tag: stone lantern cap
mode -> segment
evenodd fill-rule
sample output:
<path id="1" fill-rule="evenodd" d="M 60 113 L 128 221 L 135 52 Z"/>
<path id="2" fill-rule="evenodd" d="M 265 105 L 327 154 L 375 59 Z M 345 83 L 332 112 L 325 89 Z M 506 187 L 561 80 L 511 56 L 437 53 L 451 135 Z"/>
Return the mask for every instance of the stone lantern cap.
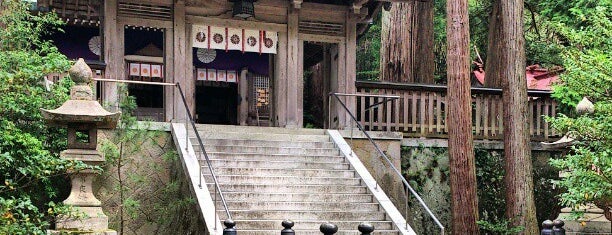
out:
<path id="1" fill-rule="evenodd" d="M 69 72 L 70 77 L 76 84 L 70 89 L 70 99 L 63 104 L 59 108 L 52 110 L 41 109 L 44 118 L 48 124 L 58 126 L 66 126 L 70 123 L 75 123 L 92 124 L 99 128 L 106 129 L 114 129 L 120 116 L 121 112 L 110 112 L 104 109 L 93 97 L 93 93 L 89 85 L 92 80 L 92 70 L 81 57 L 70 69 Z"/>

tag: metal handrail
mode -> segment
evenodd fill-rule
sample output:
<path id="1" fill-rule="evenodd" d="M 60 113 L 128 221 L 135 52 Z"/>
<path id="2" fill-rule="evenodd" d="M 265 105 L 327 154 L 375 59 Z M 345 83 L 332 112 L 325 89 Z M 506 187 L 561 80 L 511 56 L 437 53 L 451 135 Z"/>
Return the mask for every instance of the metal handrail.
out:
<path id="1" fill-rule="evenodd" d="M 377 151 L 386 161 L 391 168 L 400 178 L 405 186 L 418 201 L 441 230 L 441 235 L 444 235 L 445 228 L 438 219 L 432 212 L 415 190 L 414 190 L 388 157 L 365 130 L 363 126 L 359 122 L 354 115 L 346 105 L 338 96 L 362 96 L 362 94 L 357 94 L 335 93 L 331 92 L 328 96 L 334 96 L 345 110 L 350 116 L 356 124 L 359 129 L 373 145 Z M 399 99 L 399 96 L 391 96 L 377 95 L 376 97 L 386 98 L 390 98 L 390 100 Z M 408 222 L 406 219 L 406 226 L 409 227 Z M 407 200 L 406 205 L 407 207 Z"/>
<path id="2" fill-rule="evenodd" d="M 138 84 L 150 85 L 171 86 L 177 87 L 186 112 L 187 120 L 189 121 L 194 132 L 200 148 L 201 149 L 209 169 L 214 182 L 215 188 L 219 195 L 221 201 L 224 207 L 228 219 L 233 219 L 230 213 L 225 199 L 219 185 L 216 175 L 206 151 L 202 140 L 199 134 L 195 125 L 195 122 L 192 116 L 189 108 L 187 104 L 185 96 L 179 83 L 148 82 L 144 81 L 117 80 L 113 79 L 93 79 L 94 81 L 109 82 L 127 83 Z M 199 170 L 199 188 L 202 188 L 202 168 L 200 165 Z M 188 141 L 188 128 L 186 124 L 186 141 Z M 217 229 L 217 223 L 213 222 L 215 225 L 215 229 Z M 216 194 L 215 192 L 215 208 L 216 206 Z M 187 144 L 185 148 L 188 148 Z M 216 214 L 216 208 L 215 211 Z"/>

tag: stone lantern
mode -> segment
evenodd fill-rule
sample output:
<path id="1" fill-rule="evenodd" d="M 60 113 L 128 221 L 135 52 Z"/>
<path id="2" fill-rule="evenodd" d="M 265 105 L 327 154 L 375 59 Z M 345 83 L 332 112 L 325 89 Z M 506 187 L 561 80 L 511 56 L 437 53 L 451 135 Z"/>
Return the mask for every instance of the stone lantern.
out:
<path id="1" fill-rule="evenodd" d="M 43 116 L 49 125 L 66 127 L 68 134 L 68 149 L 60 153 L 61 158 L 69 160 L 79 160 L 90 166 L 98 166 L 105 161 L 104 156 L 96 150 L 97 142 L 97 128 L 112 129 L 116 127 L 121 112 L 112 113 L 107 111 L 95 100 L 89 84 L 92 80 L 92 71 L 83 59 L 79 59 L 69 71 L 70 78 L 76 83 L 70 90 L 70 99 L 57 109 L 51 110 L 42 109 Z M 92 186 L 92 182 L 96 173 L 90 169 L 75 172 L 71 172 L 71 191 L 69 196 L 63 203 L 76 209 L 75 217 L 64 216 L 57 216 L 56 228 L 58 231 L 51 231 L 52 234 L 67 231 L 98 234 L 116 234 L 116 232 L 108 229 L 108 217 L 103 213 L 100 201 L 94 197 Z"/>

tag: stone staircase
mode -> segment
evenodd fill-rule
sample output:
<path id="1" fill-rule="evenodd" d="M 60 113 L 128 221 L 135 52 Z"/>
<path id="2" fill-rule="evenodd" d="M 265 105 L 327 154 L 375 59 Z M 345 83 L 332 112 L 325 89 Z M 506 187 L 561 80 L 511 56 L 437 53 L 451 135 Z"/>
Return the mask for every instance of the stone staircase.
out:
<path id="1" fill-rule="evenodd" d="M 239 234 L 257 235 L 262 234 L 279 234 L 282 229 L 281 222 L 285 219 L 294 220 L 296 234 L 321 234 L 318 230 L 321 223 L 328 222 L 336 224 L 339 228 L 338 234 L 358 234 L 357 227 L 360 222 L 368 222 L 374 225 L 376 229 L 375 234 L 401 234 L 395 225 L 356 172 L 323 130 L 309 129 L 289 129 L 270 127 L 257 127 L 206 125 L 198 125 L 198 130 L 214 168 L 217 178 L 231 214 L 236 224 Z M 202 173 L 211 195 L 214 191 L 213 181 L 205 161 L 201 161 Z M 216 211 L 222 221 L 227 217 L 220 202 Z M 197 140 L 191 134 L 194 151 L 198 154 Z"/>

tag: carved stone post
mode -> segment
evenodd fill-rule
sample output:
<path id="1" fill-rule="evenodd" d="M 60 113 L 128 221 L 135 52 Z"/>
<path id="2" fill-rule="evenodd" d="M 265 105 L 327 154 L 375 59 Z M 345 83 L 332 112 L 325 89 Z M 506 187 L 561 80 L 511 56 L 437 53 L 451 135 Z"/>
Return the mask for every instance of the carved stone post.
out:
<path id="1" fill-rule="evenodd" d="M 111 113 L 105 110 L 101 106 L 94 98 L 89 84 L 92 80 L 92 72 L 83 59 L 79 59 L 69 71 L 70 77 L 75 83 L 70 92 L 70 99 L 60 107 L 54 110 L 42 110 L 43 115 L 48 124 L 67 128 L 68 136 L 68 149 L 60 153 L 60 157 L 67 160 L 78 160 L 90 166 L 97 166 L 102 164 L 105 160 L 103 155 L 96 150 L 97 142 L 97 128 L 103 128 L 114 129 L 121 113 Z M 108 218 L 101 209 L 101 202 L 93 195 L 92 182 L 96 172 L 90 169 L 71 172 L 71 191 L 69 196 L 63 203 L 72 207 L 77 211 L 72 215 L 61 215 L 57 217 L 56 231 L 50 231 L 49 234 L 57 234 L 69 232 L 81 234 L 85 233 L 90 234 L 113 235 L 117 232 L 108 229 Z"/>

